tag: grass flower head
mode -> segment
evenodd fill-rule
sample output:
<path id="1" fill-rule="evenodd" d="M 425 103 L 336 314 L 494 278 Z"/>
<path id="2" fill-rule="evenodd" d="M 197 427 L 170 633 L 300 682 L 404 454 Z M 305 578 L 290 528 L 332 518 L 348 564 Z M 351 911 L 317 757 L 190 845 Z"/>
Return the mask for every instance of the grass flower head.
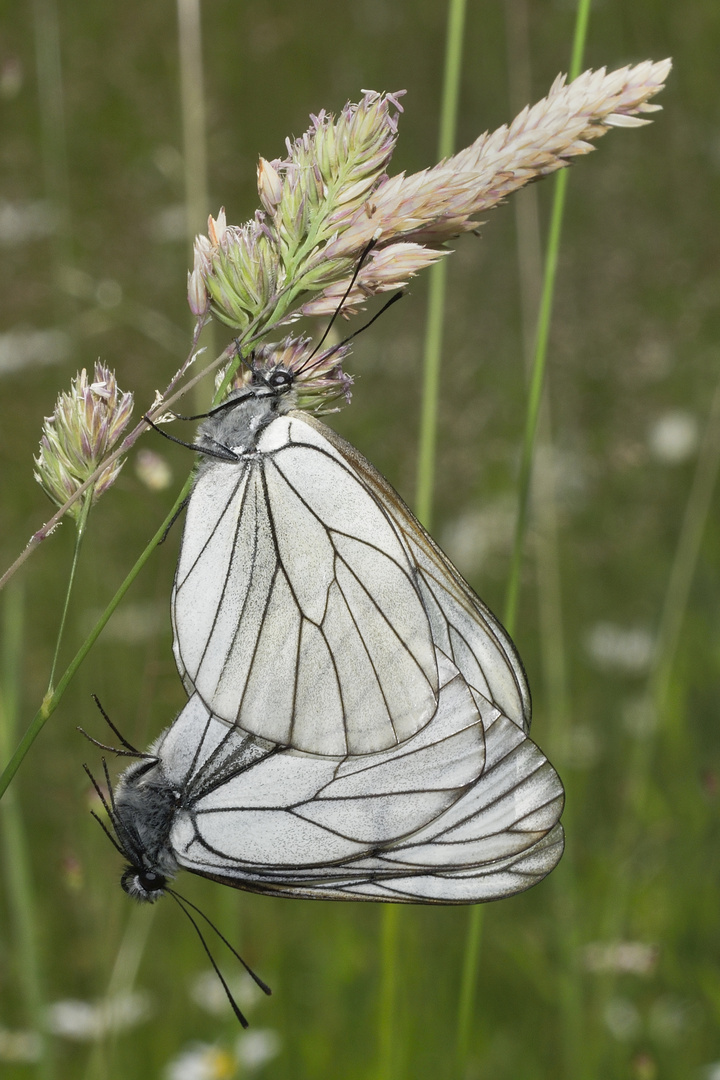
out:
<path id="1" fill-rule="evenodd" d="M 60 393 L 53 414 L 45 419 L 38 455 L 35 459 L 35 477 L 51 500 L 59 506 L 67 502 L 89 478 L 110 452 L 129 421 L 133 406 L 133 395 L 119 390 L 113 372 L 97 361 L 94 371 L 94 380 L 90 383 L 85 368 L 77 375 L 68 393 Z M 92 498 L 95 502 L 116 480 L 123 463 L 119 459 L 103 471 L 92 488 Z M 68 510 L 76 519 L 80 516 L 83 500 L 79 500 Z"/>

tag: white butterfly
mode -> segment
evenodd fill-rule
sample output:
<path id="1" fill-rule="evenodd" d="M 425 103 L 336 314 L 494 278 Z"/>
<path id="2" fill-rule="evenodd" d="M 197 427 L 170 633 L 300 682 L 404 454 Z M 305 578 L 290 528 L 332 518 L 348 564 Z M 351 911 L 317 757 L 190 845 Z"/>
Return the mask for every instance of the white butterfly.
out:
<path id="1" fill-rule="evenodd" d="M 563 788 L 554 769 L 529 737 L 530 701 L 524 670 L 508 636 L 380 474 L 355 449 L 309 414 L 296 410 L 291 368 L 255 369 L 252 384 L 237 392 L 203 423 L 196 443 L 203 456 L 189 504 L 172 601 L 176 661 L 191 700 L 151 749 L 149 758 L 126 770 L 116 792 L 112 821 L 131 864 L 123 883 L 133 895 L 154 900 L 179 866 L 241 888 L 287 896 L 466 903 L 512 894 L 537 882 L 555 866 L 562 853 Z"/>

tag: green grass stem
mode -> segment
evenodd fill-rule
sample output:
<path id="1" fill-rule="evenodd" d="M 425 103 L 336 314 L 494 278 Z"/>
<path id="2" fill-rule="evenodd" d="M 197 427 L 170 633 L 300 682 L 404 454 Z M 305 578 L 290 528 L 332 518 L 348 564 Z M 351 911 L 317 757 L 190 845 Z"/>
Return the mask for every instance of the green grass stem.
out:
<path id="1" fill-rule="evenodd" d="M 20 985 L 27 1021 L 39 1043 L 39 1055 L 36 1066 L 36 1074 L 40 1080 L 52 1080 L 54 1069 L 49 1044 L 43 1030 L 44 998 L 37 935 L 38 924 L 28 848 L 21 809 L 16 792 L 12 792 L 0 809 L 0 831 L 2 835 L 3 874 L 10 913 L 10 922 L 7 948 L 11 946 L 14 959 L 15 974 Z M 24 604 L 22 590 L 16 584 L 6 592 L 2 614 L 2 687 L 0 691 L 0 761 L 5 762 L 13 742 L 20 697 L 19 676 L 22 652 Z"/>
<path id="2" fill-rule="evenodd" d="M 686 612 L 692 583 L 720 469 L 720 380 L 714 391 L 705 431 L 688 497 L 659 621 L 650 680 L 649 692 L 656 708 L 662 713 L 667 698 L 669 683 Z"/>
<path id="3" fill-rule="evenodd" d="M 0 800 L 4 795 L 10 783 L 35 740 L 61 700 L 67 687 L 113 613 L 138 575 L 158 544 L 189 491 L 193 480 L 189 477 L 177 498 L 171 510 L 118 589 L 110 602 L 59 681 L 54 691 L 47 695 L 20 742 L 12 757 L 5 767 L 0 778 Z"/>
<path id="4" fill-rule="evenodd" d="M 469 913 L 468 924 L 459 1000 L 456 1049 L 457 1053 L 458 1076 L 463 1077 L 466 1071 L 470 1045 L 471 1028 L 474 1015 L 474 1006 L 484 913 L 484 907 L 481 903 L 471 906 Z"/>
<path id="5" fill-rule="evenodd" d="M 446 288 L 446 267 L 444 259 L 430 269 L 428 305 L 423 362 L 423 383 L 419 440 L 415 514 L 427 529 L 431 528 L 437 435 L 437 424 Z M 440 159 L 453 154 L 457 122 L 465 17 L 465 0 L 449 0 L 443 89 L 438 147 Z"/>
<path id="6" fill-rule="evenodd" d="M 207 143 L 207 112 L 204 88 L 204 70 L 202 46 L 202 25 L 200 0 L 177 0 L 178 50 L 180 81 L 180 101 L 182 128 L 186 231 L 191 266 L 193 244 L 196 234 L 205 230 L 210 210 Z M 214 391 L 212 376 L 209 374 L 195 386 L 194 399 L 197 411 L 201 411 Z M 204 345 L 212 355 L 214 351 L 215 335 L 213 323 L 209 321 L 203 336 Z"/>
<path id="7" fill-rule="evenodd" d="M 431 268 L 430 274 L 423 362 L 423 387 L 422 391 L 415 508 L 418 518 L 427 529 L 431 529 L 437 437 L 438 409 L 447 273 L 443 260 Z M 454 150 L 462 66 L 465 19 L 465 0 L 450 0 L 448 9 L 444 73 L 438 142 L 438 154 L 440 159 L 450 156 Z M 386 1030 L 385 1025 L 392 1024 L 395 1009 L 397 912 L 393 906 L 387 906 L 383 918 L 383 989 L 392 994 L 386 1004 L 384 992 L 380 1034 L 381 1077 L 392 1077 L 391 1069 L 393 1064 L 392 1027 Z"/>
<path id="8" fill-rule="evenodd" d="M 57 0 L 32 0 L 33 31 L 38 89 L 38 101 L 40 125 L 40 143 L 45 194 L 57 220 L 52 242 L 53 270 L 56 286 L 57 316 L 61 322 L 67 322 L 67 307 L 65 299 L 65 270 L 72 262 L 72 230 L 70 216 L 69 179 L 60 38 L 60 27 Z"/>
<path id="9" fill-rule="evenodd" d="M 76 523 L 76 532 L 72 563 L 61 616 L 48 683 L 47 695 L 52 695 L 56 668 L 58 660 L 72 592 L 78 564 L 80 550 L 86 527 L 89 514 L 92 504 L 92 488 L 87 494 L 83 502 L 79 517 Z"/>
<path id="10" fill-rule="evenodd" d="M 561 236 L 568 172 L 563 168 L 556 177 L 545 262 L 537 330 L 527 406 L 518 489 L 518 510 L 504 612 L 504 623 L 509 633 L 513 633 L 516 618 L 524 544 L 526 534 L 533 458 L 541 404 Z M 580 74 L 592 0 L 578 0 L 576 19 L 569 74 L 570 81 Z"/>
<path id="11" fill-rule="evenodd" d="M 378 1080 L 398 1080 L 396 1055 L 398 1022 L 397 1007 L 399 906 L 395 904 L 384 904 L 382 910 L 381 957 L 382 980 L 380 995 L 380 1009 L 378 1035 L 379 1066 L 377 1073 Z"/>
<path id="12" fill-rule="evenodd" d="M 527 529 L 533 461 L 543 398 L 544 381 L 556 275 L 559 255 L 568 172 L 563 169 L 556 178 L 544 268 L 534 352 L 531 370 L 518 487 L 518 508 L 503 620 L 509 634 L 513 634 L 516 621 L 524 547 Z M 481 942 L 482 909 L 475 905 L 469 912 L 467 936 L 458 1010 L 458 1032 L 457 1053 L 460 1076 L 467 1071 L 470 1029 L 475 1009 L 476 980 Z M 591 0 L 578 0 L 569 79 L 575 78 L 580 72 L 589 18 Z"/>

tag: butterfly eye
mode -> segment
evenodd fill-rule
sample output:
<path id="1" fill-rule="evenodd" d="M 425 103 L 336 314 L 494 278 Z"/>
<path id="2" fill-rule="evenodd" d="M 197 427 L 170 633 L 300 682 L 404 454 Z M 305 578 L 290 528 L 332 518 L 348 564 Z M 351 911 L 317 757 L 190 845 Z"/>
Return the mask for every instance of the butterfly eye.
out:
<path id="1" fill-rule="evenodd" d="M 128 895 L 140 901 L 154 902 L 164 893 L 167 883 L 166 879 L 163 875 L 147 870 L 142 870 L 132 866 L 127 866 L 121 878 L 121 886 Z"/>
<path id="2" fill-rule="evenodd" d="M 269 375 L 267 379 L 267 384 L 273 388 L 278 388 L 292 385 L 293 379 L 291 373 L 285 370 L 276 370 Z"/>

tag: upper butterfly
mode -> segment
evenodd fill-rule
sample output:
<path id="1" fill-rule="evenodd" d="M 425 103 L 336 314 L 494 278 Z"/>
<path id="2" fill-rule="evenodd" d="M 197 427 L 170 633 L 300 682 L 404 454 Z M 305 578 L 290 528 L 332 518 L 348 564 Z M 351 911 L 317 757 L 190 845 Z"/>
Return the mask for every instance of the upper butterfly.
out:
<path id="1" fill-rule="evenodd" d="M 297 405 L 300 368 L 277 363 L 272 350 L 201 426 L 196 444 L 202 455 L 188 509 L 172 602 L 175 656 L 191 701 L 142 762 L 124 773 L 115 796 L 114 823 L 131 864 L 124 886 L 136 896 L 153 899 L 151 884 L 183 867 L 238 887 L 296 896 L 465 902 L 512 894 L 537 882 L 554 867 L 561 855 L 563 788 L 555 771 L 529 737 L 530 699 L 523 667 L 507 634 L 442 553 L 389 484 L 354 448 Z"/>
<path id="2" fill-rule="evenodd" d="M 402 743 L 430 722 L 437 709 L 439 686 L 435 646 L 453 662 L 467 683 L 527 732 L 530 721 L 530 697 L 522 664 L 507 634 L 435 544 L 391 486 L 357 450 L 308 413 L 295 410 L 294 372 L 286 367 L 253 368 L 250 385 L 235 392 L 202 423 L 195 445 L 203 455 L 191 494 L 172 598 L 175 657 L 188 694 L 196 693 L 218 718 L 273 742 L 315 754 L 352 755 L 376 752 Z"/>

